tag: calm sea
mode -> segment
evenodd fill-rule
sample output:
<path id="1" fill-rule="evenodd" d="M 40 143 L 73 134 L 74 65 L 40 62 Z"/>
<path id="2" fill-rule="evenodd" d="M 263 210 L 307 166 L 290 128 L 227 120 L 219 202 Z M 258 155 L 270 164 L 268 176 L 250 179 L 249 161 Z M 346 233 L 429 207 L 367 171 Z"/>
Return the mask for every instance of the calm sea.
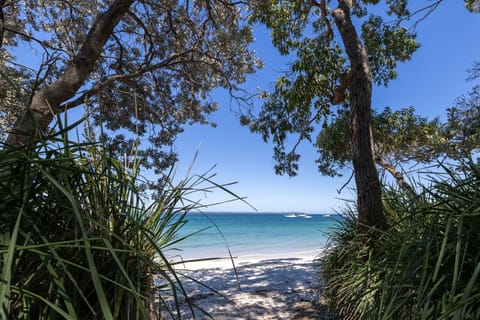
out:
<path id="1" fill-rule="evenodd" d="M 228 257 L 227 245 L 233 256 L 242 257 L 252 257 L 264 255 L 307 253 L 320 250 L 325 246 L 328 236 L 328 231 L 336 224 L 340 217 L 336 215 L 312 215 L 290 217 L 286 214 L 238 213 L 220 213 L 202 214 L 196 213 L 187 215 L 188 222 L 182 230 L 183 235 L 198 232 L 175 246 L 182 249 L 181 256 L 185 259 L 192 259 L 212 257 Z"/>

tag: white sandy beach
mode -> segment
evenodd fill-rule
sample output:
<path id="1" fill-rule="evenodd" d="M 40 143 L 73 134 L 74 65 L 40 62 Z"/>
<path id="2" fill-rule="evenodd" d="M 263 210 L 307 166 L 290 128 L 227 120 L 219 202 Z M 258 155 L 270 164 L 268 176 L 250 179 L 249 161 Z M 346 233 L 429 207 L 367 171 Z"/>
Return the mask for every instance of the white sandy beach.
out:
<path id="1" fill-rule="evenodd" d="M 326 314 L 325 307 L 319 303 L 319 297 L 317 275 L 319 268 L 314 260 L 318 255 L 318 251 L 292 255 L 266 255 L 255 257 L 239 257 L 234 259 L 236 268 L 234 269 L 229 259 L 195 262 L 178 265 L 177 271 L 186 276 L 200 281 L 204 286 L 190 280 L 185 280 L 184 284 L 192 302 L 207 312 L 216 320 L 244 319 L 334 319 Z M 194 313 L 198 319 L 209 319 L 198 310 Z M 186 317 L 191 318 L 191 312 L 187 312 Z"/>

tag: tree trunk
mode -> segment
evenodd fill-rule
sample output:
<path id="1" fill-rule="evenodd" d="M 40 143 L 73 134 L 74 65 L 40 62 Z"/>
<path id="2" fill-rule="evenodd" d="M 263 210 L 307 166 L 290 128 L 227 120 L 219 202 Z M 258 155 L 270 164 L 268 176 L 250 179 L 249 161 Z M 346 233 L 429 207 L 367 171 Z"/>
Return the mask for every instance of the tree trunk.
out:
<path id="1" fill-rule="evenodd" d="M 115 0 L 107 11 L 99 15 L 90 30 L 83 45 L 78 53 L 66 67 L 65 70 L 56 81 L 40 89 L 33 97 L 30 105 L 19 118 L 13 130 L 15 132 L 10 134 L 7 140 L 7 144 L 11 147 L 21 147 L 29 145 L 33 139 L 39 138 L 47 131 L 48 127 L 55 115 L 65 111 L 60 108 L 60 105 L 74 96 L 87 79 L 89 75 L 93 70 L 95 64 L 100 57 L 105 44 L 113 32 L 114 29 L 127 12 L 134 0 Z"/>
<path id="2" fill-rule="evenodd" d="M 4 25 L 5 21 L 4 20 L 4 14 L 3 9 L 5 5 L 6 0 L 0 0 L 0 48 L 2 48 L 4 39 L 4 32 L 5 34 Z"/>
<path id="3" fill-rule="evenodd" d="M 366 51 L 357 34 L 350 17 L 351 1 L 339 0 L 339 6 L 332 13 L 342 38 L 351 66 L 352 79 L 349 87 L 351 107 L 349 125 L 350 129 L 352 157 L 357 193 L 358 227 L 360 233 L 367 233 L 372 227 L 382 230 L 386 228 L 386 224 L 381 195 L 381 186 L 373 155 L 373 140 L 371 130 L 371 106 L 372 84 L 372 75 Z"/>

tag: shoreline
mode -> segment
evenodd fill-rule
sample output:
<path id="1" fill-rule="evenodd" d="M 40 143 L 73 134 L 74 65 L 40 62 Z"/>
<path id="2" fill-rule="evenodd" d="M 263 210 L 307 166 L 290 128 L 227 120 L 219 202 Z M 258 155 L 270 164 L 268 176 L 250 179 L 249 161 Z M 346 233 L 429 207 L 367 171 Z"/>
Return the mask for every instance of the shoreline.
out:
<path id="1" fill-rule="evenodd" d="M 261 261 L 276 260 L 286 260 L 295 259 L 299 263 L 309 263 L 321 257 L 323 250 L 316 250 L 314 251 L 310 251 L 287 253 L 275 253 L 252 255 L 240 255 L 231 257 L 227 256 L 216 258 L 203 258 L 185 259 L 177 257 L 173 259 L 175 265 L 175 269 L 180 270 L 220 269 L 225 270 L 232 269 L 252 264 L 260 263 Z"/>
<path id="2" fill-rule="evenodd" d="M 298 319 L 335 319 L 326 312 L 326 307 L 319 302 L 319 275 L 320 267 L 313 259 L 320 257 L 320 251 L 311 252 L 284 254 L 273 254 L 257 256 L 240 256 L 235 258 L 235 270 L 229 259 L 190 262 L 183 264 L 177 264 L 175 268 L 185 281 L 181 283 L 189 294 L 189 300 L 197 306 L 194 310 L 197 319 L 210 319 L 200 311 L 202 309 L 217 320 Z M 183 316 L 187 319 L 192 319 L 188 306 Z"/>

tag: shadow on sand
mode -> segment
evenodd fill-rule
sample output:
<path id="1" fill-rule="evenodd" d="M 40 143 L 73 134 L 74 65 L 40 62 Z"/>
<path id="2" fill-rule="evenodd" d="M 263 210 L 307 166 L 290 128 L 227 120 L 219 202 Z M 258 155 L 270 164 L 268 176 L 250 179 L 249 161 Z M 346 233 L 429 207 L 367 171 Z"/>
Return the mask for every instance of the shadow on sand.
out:
<path id="1" fill-rule="evenodd" d="M 220 320 L 249 319 L 247 320 L 268 319 L 334 319 L 326 311 L 325 307 L 319 303 L 317 278 L 318 266 L 312 263 L 303 263 L 301 259 L 292 258 L 288 259 L 279 259 L 263 260 L 257 263 L 249 264 L 240 264 L 236 266 L 236 273 L 233 269 L 205 269 L 182 272 L 188 277 L 201 281 L 203 286 L 190 280 L 184 283 L 185 288 L 190 294 L 190 301 L 206 311 L 215 319 Z M 196 319 L 209 319 L 209 317 L 196 309 L 195 313 Z M 192 318 L 191 312 L 186 314 L 186 318 Z"/>

